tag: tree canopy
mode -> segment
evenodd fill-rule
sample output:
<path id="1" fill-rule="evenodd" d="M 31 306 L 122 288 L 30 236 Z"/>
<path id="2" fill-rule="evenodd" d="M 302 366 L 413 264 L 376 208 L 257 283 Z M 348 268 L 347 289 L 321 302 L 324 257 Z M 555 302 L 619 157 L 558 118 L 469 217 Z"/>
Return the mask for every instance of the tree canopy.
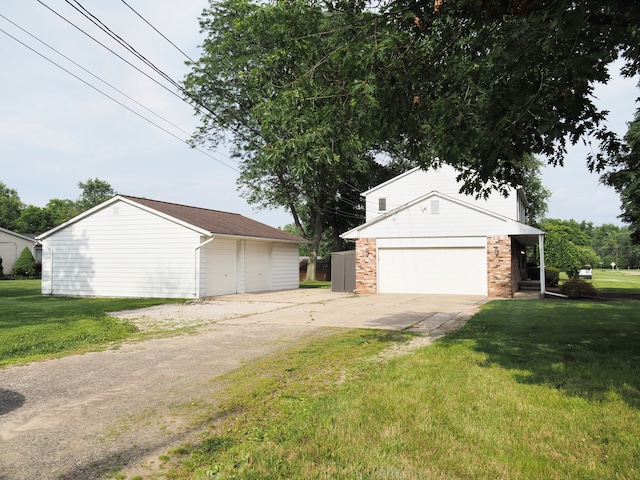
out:
<path id="1" fill-rule="evenodd" d="M 0 181 L 0 227 L 22 233 L 40 234 L 65 222 L 116 194 L 116 193 L 108 182 L 96 178 L 89 179 L 85 182 L 78 182 L 78 186 L 81 190 L 81 194 L 76 201 L 68 199 L 51 199 L 44 208 L 32 205 L 25 205 L 20 199 L 16 190 L 10 189 Z"/>
<path id="2" fill-rule="evenodd" d="M 375 160 L 376 145 L 372 141 L 371 116 L 366 114 L 367 88 L 360 80 L 368 75 L 368 67 L 358 50 L 347 51 L 343 48 L 363 27 L 352 24 L 354 19 L 342 12 L 329 12 L 319 3 L 303 0 L 293 0 L 262 3 L 243 0 L 225 0 L 202 12 L 201 26 L 206 35 L 202 55 L 184 81 L 185 92 L 194 103 L 202 122 L 192 141 L 216 146 L 227 132 L 232 135 L 233 155 L 240 160 L 240 192 L 251 203 L 260 207 L 283 206 L 291 212 L 298 232 L 311 241 L 309 277 L 313 279 L 315 260 L 323 233 L 330 228 L 346 230 L 364 219 L 356 204 L 360 192 L 397 174 L 396 162 L 381 163 Z M 357 16 L 371 15 L 359 10 Z M 374 28 L 371 21 L 366 28 Z"/>
<path id="3" fill-rule="evenodd" d="M 476 193 L 508 184 L 519 185 L 523 183 L 522 159 L 528 154 L 541 155 L 554 165 L 563 165 L 567 144 L 594 137 L 600 146 L 587 160 L 587 167 L 600 172 L 607 157 L 622 148 L 619 139 L 603 124 L 607 112 L 594 105 L 593 90 L 596 83 L 606 83 L 610 78 L 607 65 L 621 56 L 624 61 L 623 74 L 631 76 L 639 72 L 640 34 L 640 1 L 579 0 L 567 1 L 519 0 L 510 1 L 444 0 L 430 1 L 394 0 L 381 12 L 380 27 L 368 42 L 375 43 L 375 80 L 371 81 L 380 116 L 378 133 L 402 145 L 404 153 L 426 167 L 441 161 L 459 167 L 466 191 Z"/>
<path id="4" fill-rule="evenodd" d="M 621 219 L 630 225 L 632 241 L 636 244 L 640 244 L 640 109 L 637 109 L 633 122 L 629 122 L 629 128 L 624 138 L 626 144 L 624 149 L 610 160 L 611 169 L 602 176 L 604 183 L 615 188 L 620 197 L 622 205 L 622 212 Z"/>

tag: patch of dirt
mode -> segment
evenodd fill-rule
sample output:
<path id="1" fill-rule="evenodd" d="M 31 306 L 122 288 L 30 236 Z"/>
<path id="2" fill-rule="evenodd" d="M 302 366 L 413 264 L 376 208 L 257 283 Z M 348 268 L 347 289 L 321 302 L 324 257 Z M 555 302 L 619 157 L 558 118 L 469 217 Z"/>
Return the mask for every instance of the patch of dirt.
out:
<path id="1" fill-rule="evenodd" d="M 163 331 L 214 324 L 220 321 L 289 307 L 294 305 L 293 303 L 271 302 L 248 302 L 213 300 L 195 300 L 180 304 L 166 304 L 134 310 L 115 312 L 109 314 L 114 317 L 131 321 L 143 332 L 163 330 Z"/>

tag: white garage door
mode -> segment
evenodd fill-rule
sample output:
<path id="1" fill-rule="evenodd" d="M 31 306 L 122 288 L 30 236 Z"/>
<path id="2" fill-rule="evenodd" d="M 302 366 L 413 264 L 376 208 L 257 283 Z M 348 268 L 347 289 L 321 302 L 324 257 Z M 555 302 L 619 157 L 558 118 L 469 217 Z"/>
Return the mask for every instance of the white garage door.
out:
<path id="1" fill-rule="evenodd" d="M 415 293 L 487 295 L 487 260 L 485 249 L 481 247 L 472 248 L 466 247 L 458 248 L 381 248 L 378 252 L 378 288 L 381 293 Z"/>
<path id="2" fill-rule="evenodd" d="M 233 294 L 237 293 L 237 244 L 236 240 L 216 239 L 207 246 L 206 283 L 206 289 L 207 295 L 218 295 Z"/>
<path id="3" fill-rule="evenodd" d="M 245 290 L 248 292 L 255 292 L 266 291 L 270 289 L 270 244 L 263 242 L 247 242 L 245 248 Z"/>

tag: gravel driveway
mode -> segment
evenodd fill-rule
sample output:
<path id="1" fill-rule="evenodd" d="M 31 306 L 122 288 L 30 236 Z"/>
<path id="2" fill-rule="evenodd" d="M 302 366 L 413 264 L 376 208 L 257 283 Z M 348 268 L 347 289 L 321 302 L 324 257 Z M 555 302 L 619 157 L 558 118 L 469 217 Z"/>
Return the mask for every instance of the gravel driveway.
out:
<path id="1" fill-rule="evenodd" d="M 199 325 L 198 333 L 125 344 L 111 350 L 78 355 L 21 366 L 0 369 L 0 480 L 61 479 L 101 479 L 116 466 L 157 461 L 159 455 L 199 433 L 199 428 L 193 420 L 200 412 L 198 405 L 215 403 L 216 393 L 225 386 L 218 377 L 251 361 L 331 331 L 328 319 L 350 318 L 378 328 L 417 328 L 416 331 L 441 333 L 459 326 L 468 315 L 460 315 L 461 310 L 472 313 L 483 300 L 457 298 L 458 303 L 445 312 L 447 303 L 440 303 L 435 311 L 425 310 L 425 298 L 387 297 L 353 299 L 348 295 L 334 295 L 324 292 L 285 294 L 257 298 L 237 296 L 220 302 L 197 302 L 193 304 L 133 312 L 120 312 L 118 316 L 133 318 L 145 329 L 167 328 L 172 325 Z M 365 301 L 370 315 L 362 319 L 363 306 Z M 378 308 L 369 308 L 372 302 L 378 302 Z"/>

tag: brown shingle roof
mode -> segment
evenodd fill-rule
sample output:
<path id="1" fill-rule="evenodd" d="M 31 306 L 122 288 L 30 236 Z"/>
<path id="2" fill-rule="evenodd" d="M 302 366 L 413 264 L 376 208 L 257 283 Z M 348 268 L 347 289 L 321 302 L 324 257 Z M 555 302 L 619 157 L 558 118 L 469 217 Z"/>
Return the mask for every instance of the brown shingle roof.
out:
<path id="1" fill-rule="evenodd" d="M 205 230 L 214 234 L 240 236 L 280 240 L 290 242 L 306 243 L 307 241 L 297 236 L 245 217 L 239 214 L 177 204 L 126 195 L 118 195 L 120 196 L 187 223 Z"/>

